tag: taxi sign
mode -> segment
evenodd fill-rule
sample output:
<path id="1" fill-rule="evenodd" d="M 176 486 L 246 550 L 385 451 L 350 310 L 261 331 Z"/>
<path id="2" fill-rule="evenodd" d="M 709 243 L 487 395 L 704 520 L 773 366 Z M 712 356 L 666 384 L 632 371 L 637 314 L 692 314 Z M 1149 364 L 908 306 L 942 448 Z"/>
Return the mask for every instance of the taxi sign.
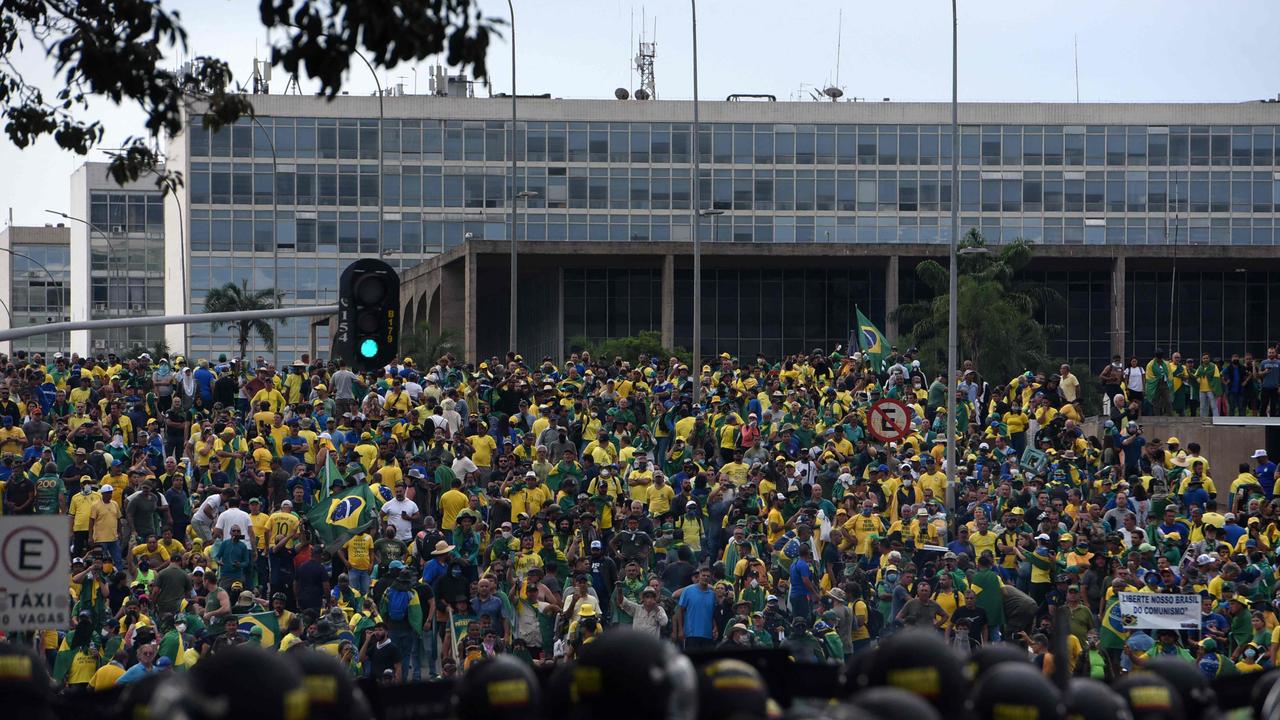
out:
<path id="1" fill-rule="evenodd" d="M 0 517 L 0 631 L 31 630 L 68 627 L 70 623 L 70 596 L 68 584 L 69 555 L 68 521 L 65 515 Z"/>

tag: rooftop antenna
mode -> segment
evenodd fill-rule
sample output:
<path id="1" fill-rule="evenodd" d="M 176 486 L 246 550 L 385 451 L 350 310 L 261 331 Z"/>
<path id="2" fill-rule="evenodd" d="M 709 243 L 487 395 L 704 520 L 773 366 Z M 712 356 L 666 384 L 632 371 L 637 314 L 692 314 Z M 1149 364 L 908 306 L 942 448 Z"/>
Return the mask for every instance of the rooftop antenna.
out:
<path id="1" fill-rule="evenodd" d="M 842 8 L 838 15 L 837 48 L 837 53 L 834 84 L 827 87 L 822 90 L 822 95 L 828 98 L 833 102 L 837 102 L 844 93 L 839 81 L 842 40 Z M 815 100 L 821 100 L 822 98 L 815 95 Z"/>
<path id="2" fill-rule="evenodd" d="M 840 87 L 840 71 L 841 57 L 842 35 L 842 7 L 838 13 L 838 28 L 836 68 L 835 75 L 835 86 Z"/>
<path id="3" fill-rule="evenodd" d="M 1075 99 L 1076 103 L 1080 103 L 1079 86 L 1078 48 L 1078 34 L 1073 34 L 1074 73 L 1075 75 Z"/>
<path id="4" fill-rule="evenodd" d="M 639 100 L 657 99 L 656 86 L 654 71 L 654 63 L 656 55 L 656 42 L 646 42 L 645 26 L 647 21 L 642 7 L 642 30 L 639 45 L 639 50 L 635 60 L 635 67 L 639 75 L 639 87 L 634 94 L 635 98 Z M 656 40 L 656 20 L 655 18 L 654 35 Z"/>
<path id="5" fill-rule="evenodd" d="M 626 87 L 630 88 L 635 86 L 635 65 L 629 56 L 628 61 L 628 79 Z M 632 42 L 636 42 L 636 36 L 634 30 L 634 3 L 631 7 L 629 37 L 627 47 L 629 48 Z"/>

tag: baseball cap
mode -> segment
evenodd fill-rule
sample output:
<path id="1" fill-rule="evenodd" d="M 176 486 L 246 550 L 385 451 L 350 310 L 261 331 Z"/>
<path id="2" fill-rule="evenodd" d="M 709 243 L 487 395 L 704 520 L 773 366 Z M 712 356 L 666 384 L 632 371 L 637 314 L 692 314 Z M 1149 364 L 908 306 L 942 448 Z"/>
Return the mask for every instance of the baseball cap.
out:
<path id="1" fill-rule="evenodd" d="M 590 548 L 593 549 L 601 549 L 602 545 L 601 541 L 597 540 L 591 541 Z"/>
<path id="2" fill-rule="evenodd" d="M 110 483 L 102 485 L 100 489 L 100 493 L 108 493 L 113 492 L 114 488 Z"/>

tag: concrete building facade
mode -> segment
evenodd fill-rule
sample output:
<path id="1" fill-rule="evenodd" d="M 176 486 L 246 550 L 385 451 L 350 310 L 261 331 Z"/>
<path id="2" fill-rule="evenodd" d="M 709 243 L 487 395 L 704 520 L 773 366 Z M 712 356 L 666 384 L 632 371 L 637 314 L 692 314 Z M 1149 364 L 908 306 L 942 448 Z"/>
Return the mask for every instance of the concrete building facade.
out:
<path id="1" fill-rule="evenodd" d="M 757 103 L 712 101 L 701 104 L 699 193 L 704 207 L 725 211 L 699 228 L 708 259 L 704 279 L 704 351 L 777 354 L 846 342 L 855 305 L 894 335 L 887 311 L 926 294 L 913 269 L 919 259 L 945 253 L 951 204 L 959 201 L 962 230 L 977 229 L 992 244 L 1025 237 L 1038 245 L 1028 279 L 1057 288 L 1068 302 L 1046 319 L 1064 329 L 1051 340 L 1050 354 L 1093 364 L 1114 352 L 1144 355 L 1158 345 L 1221 354 L 1260 347 L 1280 332 L 1280 295 L 1268 282 L 1280 240 L 1280 168 L 1277 155 L 1278 104 L 961 104 L 960 177 L 951 178 L 950 107 L 944 103 Z M 575 336 L 593 340 L 652 328 L 686 348 L 691 340 L 692 110 L 690 102 L 521 99 L 513 149 L 507 99 L 421 96 L 321 98 L 253 95 L 257 117 L 212 135 L 195 124 L 169 144 L 168 159 L 188 180 L 165 213 L 168 278 L 165 294 L 169 313 L 199 308 L 206 290 L 229 281 L 285 291 L 285 304 L 329 304 L 340 270 L 357 257 L 380 256 L 399 267 L 406 282 L 406 319 L 465 332 L 469 360 L 506 350 L 510 207 L 513 190 L 537 192 L 519 214 L 521 352 L 559 356 Z M 226 338 L 195 325 L 169 331 L 170 346 L 198 354 L 226 349 Z M 299 320 L 280 332 L 283 351 L 297 353 L 309 344 L 308 324 Z M 521 174 L 512 184 L 509 163 L 514 150 Z"/>
<path id="2" fill-rule="evenodd" d="M 0 328 L 7 329 L 68 321 L 70 317 L 70 229 L 61 223 L 42 226 L 10 226 L 0 231 L 0 309 Z M 70 343 L 69 333 L 35 335 L 18 343 L 0 342 L 0 352 L 8 353 L 15 348 L 48 356 L 55 352 L 68 350 Z"/>
<path id="3" fill-rule="evenodd" d="M 181 256 L 180 244 L 171 249 L 165 243 L 165 200 L 150 177 L 121 186 L 108 176 L 106 163 L 88 162 L 71 175 L 70 210 L 66 221 L 70 234 L 70 319 L 80 321 L 166 314 L 166 255 L 171 252 Z M 151 348 L 166 336 L 163 326 L 71 331 L 69 349 L 80 354 L 124 353 L 138 346 Z"/>

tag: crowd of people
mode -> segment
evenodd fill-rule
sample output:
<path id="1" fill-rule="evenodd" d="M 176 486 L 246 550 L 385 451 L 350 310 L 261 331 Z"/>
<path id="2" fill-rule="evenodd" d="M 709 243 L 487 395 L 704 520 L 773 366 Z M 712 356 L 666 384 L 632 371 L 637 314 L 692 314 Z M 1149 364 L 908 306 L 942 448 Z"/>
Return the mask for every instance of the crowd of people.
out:
<path id="1" fill-rule="evenodd" d="M 1252 352 L 1235 353 L 1227 360 L 1204 353 L 1197 359 L 1174 351 L 1167 358 L 1162 350 L 1156 350 L 1153 358 L 1144 364 L 1135 355 L 1125 361 L 1118 354 L 1098 375 L 1104 408 L 1120 414 L 1134 404 L 1145 414 L 1211 417 L 1252 415 L 1274 417 L 1280 414 L 1280 361 L 1275 347 L 1267 349 L 1265 357 L 1255 358 Z"/>
<path id="2" fill-rule="evenodd" d="M 419 365 L 409 357 L 372 373 L 304 356 L 286 368 L 234 359 L 12 355 L 0 359 L 0 469 L 5 515 L 69 515 L 73 625 L 5 638 L 35 651 L 64 694 L 87 693 L 197 668 L 249 644 L 283 655 L 313 649 L 332 657 L 347 676 L 388 684 L 459 676 L 501 657 L 538 669 L 574 663 L 615 625 L 687 650 L 783 648 L 795 662 L 855 666 L 863 652 L 924 628 L 961 654 L 1013 645 L 1046 677 L 1064 663 L 1070 675 L 1110 682 L 1170 657 L 1208 678 L 1264 672 L 1280 661 L 1276 550 L 1280 545 L 1280 499 L 1273 499 L 1276 466 L 1263 448 L 1246 458 L 1206 458 L 1197 442 L 1148 436 L 1141 422 L 1145 412 L 1274 412 L 1280 364 L 1273 347 L 1245 373 L 1158 356 L 1141 369 L 1142 389 L 1118 359 L 1098 376 L 1108 400 L 1093 432 L 1086 431 L 1082 384 L 1068 365 L 993 383 L 966 361 L 955 389 L 956 417 L 948 418 L 946 369 L 926 371 L 910 351 L 876 358 L 817 351 L 776 360 L 721 355 L 697 369 L 674 357 L 527 359 L 513 353 L 468 366 L 447 355 Z M 1196 630 L 1134 630 L 1120 612 L 1120 592 L 1199 594 L 1204 618 Z M 869 434 L 869 408 L 887 397 L 909 408 L 909 426 L 888 443 Z M 1055 658 L 1049 639 L 1060 622 L 1069 622 L 1066 658 Z M 957 438 L 955 483 L 947 483 L 946 433 Z"/>

